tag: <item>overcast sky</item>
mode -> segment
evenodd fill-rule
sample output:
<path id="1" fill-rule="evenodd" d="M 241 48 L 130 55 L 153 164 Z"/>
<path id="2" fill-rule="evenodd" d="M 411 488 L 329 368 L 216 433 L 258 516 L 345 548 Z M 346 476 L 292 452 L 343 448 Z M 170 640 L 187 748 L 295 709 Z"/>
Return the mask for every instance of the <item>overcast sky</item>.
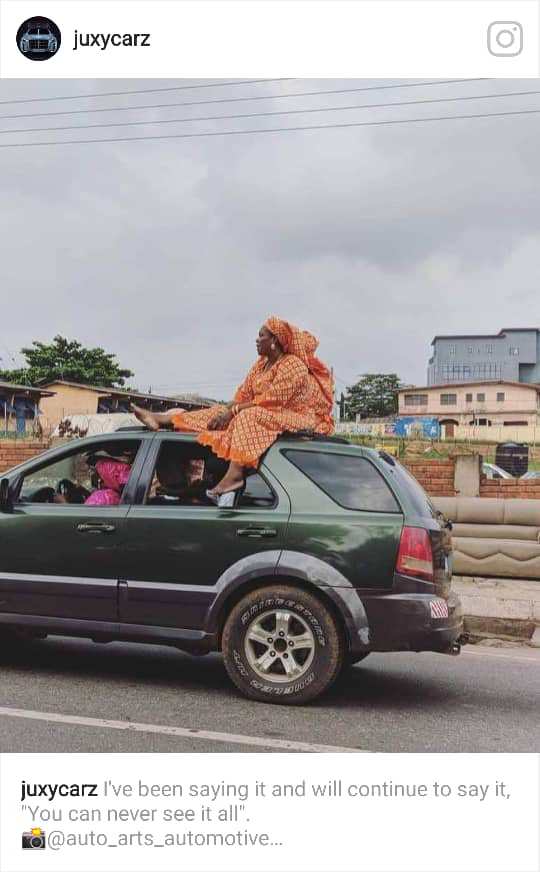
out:
<path id="1" fill-rule="evenodd" d="M 338 391 L 365 372 L 397 372 L 406 383 L 424 384 L 431 339 L 438 333 L 496 332 L 504 326 L 540 326 L 540 114 L 510 117 L 235 136 L 0 149 L 2 310 L 0 348 L 3 368 L 22 363 L 17 351 L 35 339 L 48 342 L 57 333 L 116 353 L 121 364 L 134 370 L 133 385 L 161 393 L 192 391 L 227 399 L 255 357 L 254 335 L 268 314 L 275 313 L 313 331 L 320 339 L 319 355 L 335 369 Z M 291 81 L 51 102 L 5 103 L 16 100 L 191 85 L 200 81 L 127 80 L 9 81 L 0 82 L 1 143 L 231 130 L 413 118 L 539 108 L 539 95 L 242 119 L 44 133 L 5 135 L 4 130 L 321 108 L 540 89 L 538 80 L 497 80 L 280 99 L 281 95 L 328 89 L 373 88 L 399 80 L 291 80 Z M 183 107 L 36 117 L 37 113 L 274 95 L 273 99 Z M 35 117 L 5 119 L 21 112 Z"/>

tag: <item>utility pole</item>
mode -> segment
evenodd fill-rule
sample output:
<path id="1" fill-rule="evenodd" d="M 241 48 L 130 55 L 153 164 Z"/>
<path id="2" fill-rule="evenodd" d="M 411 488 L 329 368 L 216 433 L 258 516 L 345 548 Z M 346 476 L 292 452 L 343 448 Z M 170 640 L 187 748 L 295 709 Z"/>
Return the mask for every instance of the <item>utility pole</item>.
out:
<path id="1" fill-rule="evenodd" d="M 330 370 L 332 381 L 332 387 L 333 401 L 332 416 L 335 424 L 339 423 L 339 412 L 337 404 L 337 400 L 335 383 L 334 374 L 334 369 L 332 366 Z"/>

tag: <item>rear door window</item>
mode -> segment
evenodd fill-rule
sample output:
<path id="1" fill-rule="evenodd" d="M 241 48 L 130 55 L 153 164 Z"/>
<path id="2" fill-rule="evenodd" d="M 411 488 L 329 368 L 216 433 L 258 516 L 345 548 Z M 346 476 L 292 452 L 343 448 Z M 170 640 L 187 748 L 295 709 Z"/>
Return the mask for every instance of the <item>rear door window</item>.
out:
<path id="1" fill-rule="evenodd" d="M 240 508 L 273 508 L 276 503 L 276 497 L 269 485 L 258 472 L 249 476 L 246 480 L 246 488 L 239 501 Z"/>
<path id="2" fill-rule="evenodd" d="M 380 473 L 370 461 L 364 458 L 341 454 L 307 451 L 289 450 L 284 452 L 288 459 L 333 500 L 344 508 L 348 509 L 373 512 L 400 513 L 401 509 L 389 487 Z"/>

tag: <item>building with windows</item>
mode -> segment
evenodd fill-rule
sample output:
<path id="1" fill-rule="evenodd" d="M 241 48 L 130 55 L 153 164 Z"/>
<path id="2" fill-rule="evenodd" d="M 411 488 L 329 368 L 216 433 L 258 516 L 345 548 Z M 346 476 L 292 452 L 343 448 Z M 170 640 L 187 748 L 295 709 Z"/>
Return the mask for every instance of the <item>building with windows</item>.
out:
<path id="1" fill-rule="evenodd" d="M 494 335 L 461 335 L 435 336 L 432 342 L 433 352 L 428 364 L 427 385 L 439 385 L 454 382 L 485 382 L 499 380 L 522 383 L 540 383 L 540 328 L 507 328 Z"/>
<path id="2" fill-rule="evenodd" d="M 452 438 L 457 427 L 490 427 L 496 425 L 508 428 L 540 427 L 540 385 L 501 380 L 485 381 L 471 381 L 464 382 L 452 381 L 445 384 L 431 385 L 424 387 L 404 388 L 399 391 L 399 416 L 435 417 L 444 428 L 446 436 Z"/>

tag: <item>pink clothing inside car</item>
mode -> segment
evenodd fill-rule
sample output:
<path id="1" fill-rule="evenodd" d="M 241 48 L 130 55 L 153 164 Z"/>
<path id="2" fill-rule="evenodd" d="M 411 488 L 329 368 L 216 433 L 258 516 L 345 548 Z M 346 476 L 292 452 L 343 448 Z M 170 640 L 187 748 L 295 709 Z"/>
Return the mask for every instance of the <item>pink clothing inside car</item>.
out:
<path id="1" fill-rule="evenodd" d="M 98 506 L 105 506 L 118 505 L 120 502 L 120 494 L 111 489 L 103 488 L 92 493 L 85 501 L 85 505 Z"/>
<path id="2" fill-rule="evenodd" d="M 128 481 L 131 470 L 130 465 L 121 461 L 113 460 L 100 460 L 96 462 L 95 468 L 101 480 L 103 487 L 93 492 L 85 501 L 85 505 L 103 506 L 116 505 L 120 503 L 122 489 Z"/>

